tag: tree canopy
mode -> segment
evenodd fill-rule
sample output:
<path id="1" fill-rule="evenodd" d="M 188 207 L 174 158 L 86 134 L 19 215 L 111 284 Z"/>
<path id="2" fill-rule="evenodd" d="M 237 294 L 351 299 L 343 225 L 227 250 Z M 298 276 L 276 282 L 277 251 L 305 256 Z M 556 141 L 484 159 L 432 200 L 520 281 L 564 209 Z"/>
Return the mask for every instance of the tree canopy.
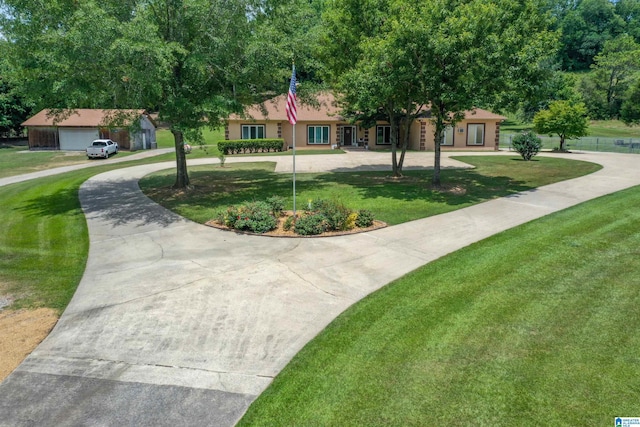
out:
<path id="1" fill-rule="evenodd" d="M 255 35 L 256 19 L 251 19 L 257 5 L 247 0 L 167 0 L 89 1 L 55 0 L 44 2 L 29 0 L 2 0 L 1 4 L 9 13 L 1 19 L 2 31 L 10 42 L 14 81 L 19 82 L 21 90 L 40 108 L 142 108 L 157 110 L 161 120 L 169 124 L 175 139 L 177 170 L 175 187 L 186 187 L 189 183 L 183 146 L 185 137 L 198 141 L 203 126 L 217 127 L 230 113 L 242 111 L 244 105 L 265 96 L 263 87 L 273 83 L 273 68 L 264 66 L 252 56 L 249 47 Z"/>
<path id="2" fill-rule="evenodd" d="M 441 141 L 445 128 L 461 120 L 465 111 L 504 97 L 507 92 L 525 94 L 528 86 L 539 80 L 541 63 L 554 51 L 556 36 L 549 28 L 550 19 L 541 2 L 530 0 L 521 2 L 497 1 L 488 3 L 483 1 L 431 0 L 416 2 L 405 0 L 334 1 L 325 16 L 326 34 L 336 35 L 337 43 L 324 45 L 327 66 L 332 80 L 340 90 L 343 104 L 349 110 L 371 117 L 380 112 L 389 123 L 415 116 L 423 106 L 428 106 L 435 128 L 434 141 Z M 440 147 L 437 143 L 433 183 L 440 185 Z"/>
<path id="3" fill-rule="evenodd" d="M 550 104 L 548 109 L 539 111 L 534 117 L 534 129 L 541 134 L 557 134 L 560 138 L 560 151 L 566 151 L 565 143 L 567 139 L 572 139 L 587 135 L 589 125 L 586 108 L 583 103 L 574 103 L 567 101 L 555 101 Z"/>

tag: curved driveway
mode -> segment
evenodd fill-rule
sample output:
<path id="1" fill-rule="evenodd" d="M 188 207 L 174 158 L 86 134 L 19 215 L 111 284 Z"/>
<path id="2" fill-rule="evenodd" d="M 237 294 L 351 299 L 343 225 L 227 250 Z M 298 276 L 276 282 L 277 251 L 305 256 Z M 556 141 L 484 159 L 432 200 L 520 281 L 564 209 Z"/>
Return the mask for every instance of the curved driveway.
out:
<path id="1" fill-rule="evenodd" d="M 488 202 L 457 211 L 367 233 L 332 238 L 294 239 L 240 235 L 192 223 L 153 203 L 140 192 L 136 181 L 150 172 L 174 166 L 170 163 L 141 166 L 108 172 L 91 178 L 81 188 L 80 197 L 88 222 L 91 246 L 87 267 L 76 294 L 51 334 L 0 387 L 0 426 L 39 425 L 233 425 L 288 361 L 335 317 L 359 299 L 412 270 L 442 256 L 488 236 L 592 198 L 640 184 L 640 156 L 605 153 L 579 153 L 570 157 L 600 163 L 605 167 L 594 174 Z M 345 155 L 297 156 L 297 171 L 388 168 L 388 154 L 350 153 Z M 408 166 L 432 165 L 432 153 L 409 153 Z M 278 171 L 290 170 L 291 157 L 259 158 L 261 161 L 278 161 Z M 459 166 L 449 155 L 444 155 L 444 166 Z M 197 163 L 214 162 L 210 158 Z"/>

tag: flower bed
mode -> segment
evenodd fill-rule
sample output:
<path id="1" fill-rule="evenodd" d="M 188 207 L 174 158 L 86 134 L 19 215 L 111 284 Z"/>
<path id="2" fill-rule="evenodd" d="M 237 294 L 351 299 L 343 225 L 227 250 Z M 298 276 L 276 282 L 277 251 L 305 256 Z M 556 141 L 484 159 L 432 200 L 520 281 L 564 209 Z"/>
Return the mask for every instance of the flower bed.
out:
<path id="1" fill-rule="evenodd" d="M 383 222 L 374 220 L 372 212 L 366 210 L 354 211 L 337 202 L 324 200 L 310 201 L 306 210 L 298 211 L 294 219 L 292 211 L 283 211 L 284 202 L 282 198 L 275 196 L 264 202 L 247 202 L 238 206 L 231 206 L 224 211 L 218 213 L 215 219 L 208 221 L 205 225 L 253 234 L 288 237 L 334 236 L 367 231 L 387 226 Z"/>

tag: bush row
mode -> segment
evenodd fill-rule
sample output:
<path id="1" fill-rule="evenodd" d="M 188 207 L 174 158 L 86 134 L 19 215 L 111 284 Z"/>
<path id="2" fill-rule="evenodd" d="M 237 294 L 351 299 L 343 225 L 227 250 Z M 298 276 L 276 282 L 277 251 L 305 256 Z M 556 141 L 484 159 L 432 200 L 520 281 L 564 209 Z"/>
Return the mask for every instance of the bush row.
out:
<path id="1" fill-rule="evenodd" d="M 225 155 L 236 154 L 242 154 L 262 152 L 279 152 L 283 151 L 284 143 L 284 139 L 250 139 L 246 140 L 227 140 L 218 142 L 218 150 Z"/>
<path id="2" fill-rule="evenodd" d="M 284 229 L 289 230 L 293 229 L 296 234 L 303 235 L 318 235 L 328 231 L 343 231 L 350 230 L 356 227 L 365 228 L 373 225 L 374 220 L 372 212 L 367 210 L 352 211 L 340 203 L 326 200 L 319 200 L 309 203 L 308 209 L 297 218 L 290 217 L 285 221 Z M 261 234 L 276 229 L 278 219 L 282 214 L 284 207 L 284 198 L 277 196 L 273 196 L 264 201 L 246 202 L 241 205 L 229 207 L 217 215 L 216 221 L 230 228 Z"/>

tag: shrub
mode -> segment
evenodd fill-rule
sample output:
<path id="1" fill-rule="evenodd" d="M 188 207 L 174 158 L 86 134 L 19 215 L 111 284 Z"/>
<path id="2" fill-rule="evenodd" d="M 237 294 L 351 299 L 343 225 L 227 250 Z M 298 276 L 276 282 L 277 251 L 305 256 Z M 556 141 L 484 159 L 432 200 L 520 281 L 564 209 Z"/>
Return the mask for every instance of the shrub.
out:
<path id="1" fill-rule="evenodd" d="M 238 207 L 232 207 L 228 208 L 226 218 L 224 224 L 235 229 L 249 231 L 256 233 L 261 234 L 274 229 L 277 227 L 277 220 L 271 213 L 271 208 L 269 204 L 265 202 L 250 202 Z"/>
<path id="2" fill-rule="evenodd" d="M 292 229 L 295 224 L 295 217 L 293 216 L 289 216 L 285 221 L 283 225 L 283 229 L 284 231 L 288 231 Z"/>
<path id="3" fill-rule="evenodd" d="M 295 226 L 294 230 L 297 234 L 304 235 L 317 235 L 321 234 L 327 230 L 327 221 L 324 215 L 319 213 L 311 213 L 298 218 L 295 222 Z"/>
<path id="4" fill-rule="evenodd" d="M 541 139 L 536 136 L 532 131 L 528 131 L 517 135 L 513 138 L 512 145 L 515 150 L 520 154 L 525 161 L 529 161 L 533 157 L 538 154 L 542 147 Z"/>
<path id="5" fill-rule="evenodd" d="M 279 196 L 272 196 L 266 199 L 266 203 L 270 206 L 273 216 L 277 218 L 278 217 L 282 215 L 282 211 L 284 210 L 285 204 L 284 198 Z"/>
<path id="6" fill-rule="evenodd" d="M 359 215 L 355 212 L 351 212 L 347 218 L 345 222 L 345 230 L 349 230 L 353 229 L 356 225 L 356 221 Z"/>
<path id="7" fill-rule="evenodd" d="M 360 228 L 364 228 L 369 227 L 373 225 L 374 219 L 373 213 L 368 210 L 364 209 L 358 211 L 358 215 L 355 222 L 356 226 Z"/>
<path id="8" fill-rule="evenodd" d="M 326 218 L 328 230 L 334 230 L 338 231 L 347 230 L 346 225 L 347 219 L 351 212 L 350 210 L 340 203 L 333 201 L 324 200 L 320 199 L 312 203 L 311 207 L 313 211 L 321 214 Z"/>

